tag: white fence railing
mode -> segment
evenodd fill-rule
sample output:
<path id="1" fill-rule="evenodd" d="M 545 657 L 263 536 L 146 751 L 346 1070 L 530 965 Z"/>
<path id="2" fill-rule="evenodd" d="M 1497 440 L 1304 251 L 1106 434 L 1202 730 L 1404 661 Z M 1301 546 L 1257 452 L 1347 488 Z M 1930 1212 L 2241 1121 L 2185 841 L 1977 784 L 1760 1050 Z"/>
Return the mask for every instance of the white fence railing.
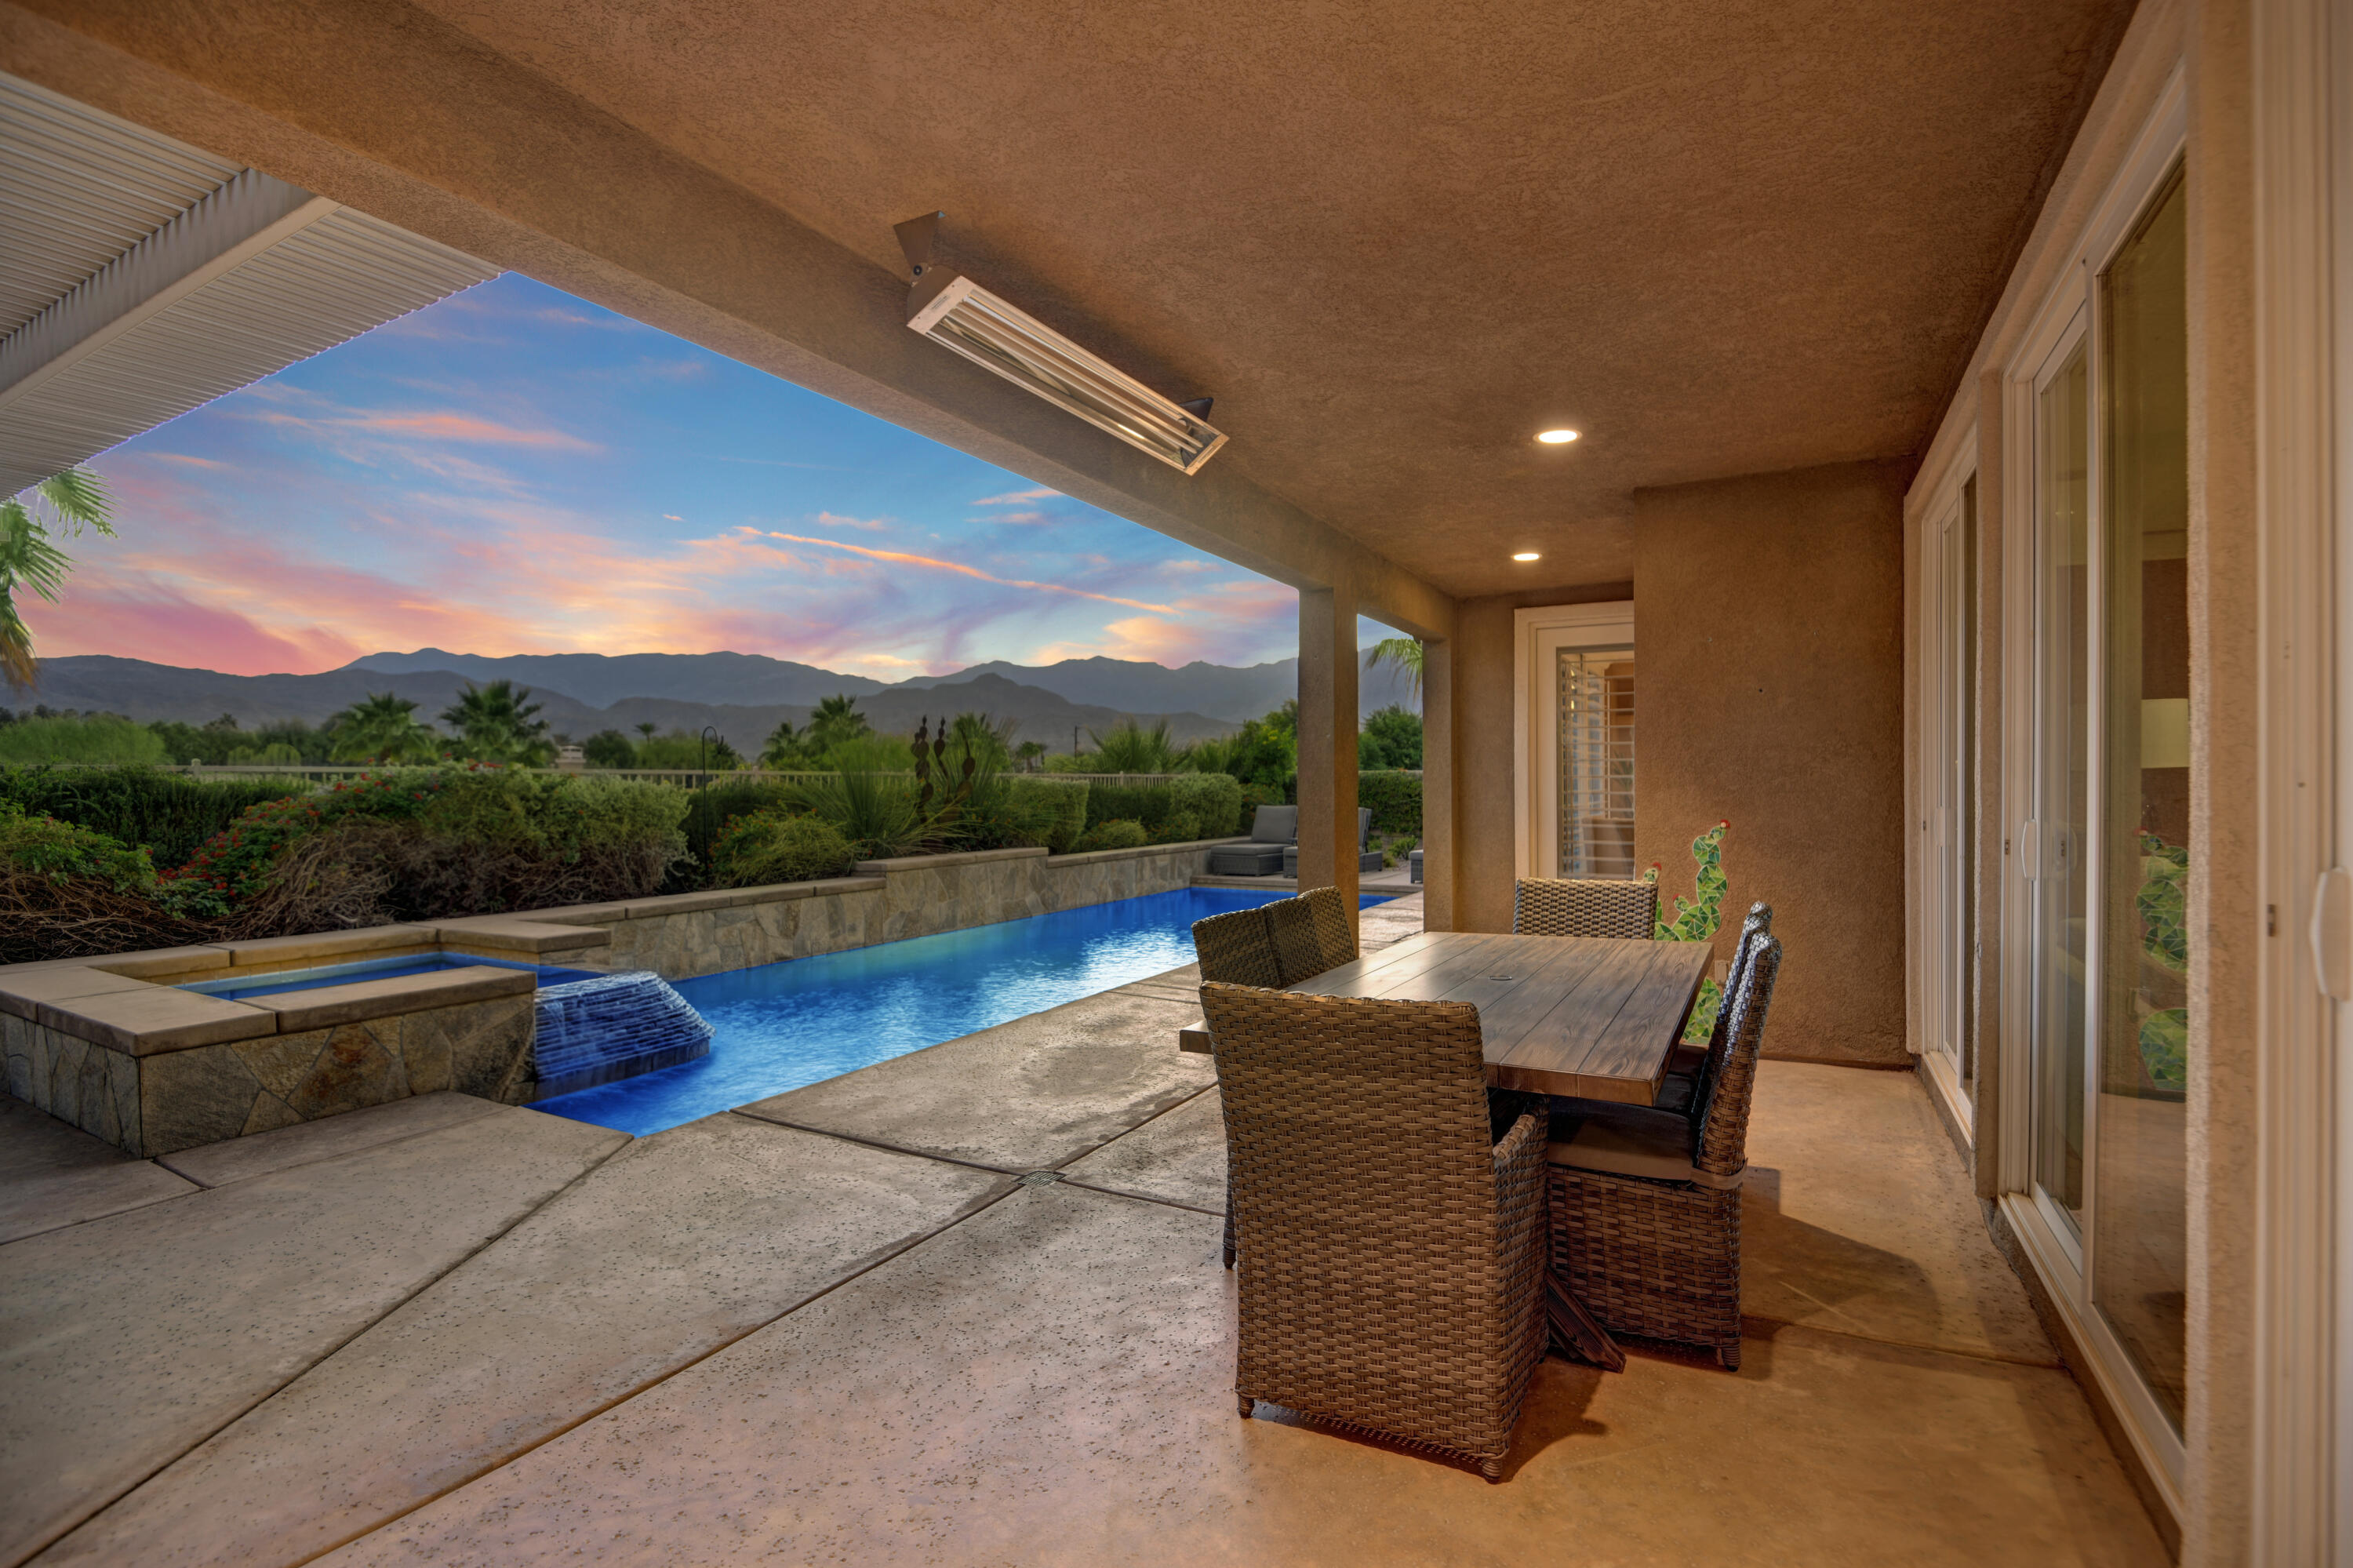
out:
<path id="1" fill-rule="evenodd" d="M 786 771 L 753 768 L 715 769 L 573 768 L 545 768 L 522 770 L 538 773 L 576 775 L 698 787 L 707 781 L 787 782 L 834 777 L 830 772 L 808 770 Z M 164 769 L 195 777 L 281 777 L 325 783 L 386 770 L 385 765 L 347 765 L 248 762 L 216 764 L 194 762 Z M 1097 774 L 1034 772 L 1017 776 L 1134 785 L 1167 781 L 1187 774 Z M 913 777 L 911 771 L 898 770 L 896 777 Z"/>

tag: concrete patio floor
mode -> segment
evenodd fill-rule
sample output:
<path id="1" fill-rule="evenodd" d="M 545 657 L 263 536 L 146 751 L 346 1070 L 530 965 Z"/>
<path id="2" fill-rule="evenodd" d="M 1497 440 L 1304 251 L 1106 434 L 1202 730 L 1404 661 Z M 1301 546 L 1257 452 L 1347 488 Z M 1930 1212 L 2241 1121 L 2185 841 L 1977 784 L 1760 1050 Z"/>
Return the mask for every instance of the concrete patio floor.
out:
<path id="1" fill-rule="evenodd" d="M 1770 1062 L 1759 1076 L 1745 1220 L 1746 1362 L 1736 1375 L 1700 1357 L 1635 1344 L 1623 1375 L 1547 1360 L 1501 1484 L 1382 1445 L 1232 1410 L 1233 1277 L 1218 1266 L 1223 1150 L 1210 1065 L 1174 1049 L 1193 977 L 1182 969 L 642 1139 L 454 1095 L 431 1096 L 151 1161 L 132 1161 L 15 1102 L 0 1101 L 0 1563 L 2162 1563 L 2167 1556 L 2073 1383 L 1987 1238 L 1952 1150 L 1914 1075 Z M 1419 927 L 1417 898 L 1365 915 L 1368 947 Z"/>

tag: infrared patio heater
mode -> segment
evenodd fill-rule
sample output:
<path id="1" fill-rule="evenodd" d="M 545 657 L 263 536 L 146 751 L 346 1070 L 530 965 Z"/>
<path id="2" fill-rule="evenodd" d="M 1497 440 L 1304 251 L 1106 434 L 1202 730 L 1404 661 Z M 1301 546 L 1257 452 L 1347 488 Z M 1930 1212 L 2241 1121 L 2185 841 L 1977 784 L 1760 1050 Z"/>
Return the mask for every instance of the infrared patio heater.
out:
<path id="1" fill-rule="evenodd" d="M 933 264 L 932 252 L 943 214 L 934 211 L 893 227 L 914 278 L 907 307 L 909 328 L 1189 475 L 1195 473 L 1228 440 L 1206 420 L 1213 399 L 1171 401 L 949 267 Z"/>

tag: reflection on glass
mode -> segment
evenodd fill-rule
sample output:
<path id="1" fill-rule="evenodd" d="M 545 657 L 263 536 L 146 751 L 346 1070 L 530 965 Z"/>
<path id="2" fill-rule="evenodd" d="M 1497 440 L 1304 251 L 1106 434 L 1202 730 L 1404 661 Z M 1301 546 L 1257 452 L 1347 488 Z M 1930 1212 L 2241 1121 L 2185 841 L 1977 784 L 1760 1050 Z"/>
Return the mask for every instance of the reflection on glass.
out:
<path id="1" fill-rule="evenodd" d="M 2038 678 L 2041 683 L 2041 838 L 2038 859 L 2036 1071 L 2033 1152 L 2034 1179 L 2080 1239 L 2083 1231 L 2085 1060 L 2086 876 L 2088 753 L 2087 345 L 2081 340 L 2037 396 L 2038 552 L 2041 563 Z"/>
<path id="2" fill-rule="evenodd" d="M 1629 650 L 1600 652 L 1562 650 L 1557 659 L 1559 820 L 1557 875 L 1572 878 L 1632 878 L 1635 874 L 1634 821 L 1634 662 Z"/>
<path id="3" fill-rule="evenodd" d="M 2186 1281 L 2185 1168 L 2188 1059 L 2186 881 L 2190 868 L 2187 567 L 2187 392 L 2184 200 L 2178 175 L 2102 279 L 2104 699 L 2101 1040 L 2095 1130 L 2096 1216 L 2094 1299 L 2178 1427 L 2183 1414 Z"/>

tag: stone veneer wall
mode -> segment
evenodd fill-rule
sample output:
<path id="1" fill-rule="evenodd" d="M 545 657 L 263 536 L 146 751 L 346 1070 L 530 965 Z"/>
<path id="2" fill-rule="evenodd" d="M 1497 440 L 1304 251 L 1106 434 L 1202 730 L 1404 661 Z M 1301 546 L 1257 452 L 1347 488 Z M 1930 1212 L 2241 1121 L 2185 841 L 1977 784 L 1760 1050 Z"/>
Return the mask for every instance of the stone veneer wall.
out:
<path id="1" fill-rule="evenodd" d="M 1185 887 L 1206 870 L 1208 853 L 1220 840 L 1057 856 L 1035 848 L 862 863 L 849 878 L 529 912 L 522 917 L 544 923 L 596 925 L 611 932 L 611 945 L 596 957 L 600 967 L 650 969 L 672 980 L 995 923 Z"/>
<path id="2" fill-rule="evenodd" d="M 524 994 L 299 1032 L 136 1057 L 13 1015 L 0 1014 L 0 1051 L 5 1051 L 8 1093 L 133 1154 L 147 1158 L 417 1095 L 449 1089 L 519 1104 L 532 1076 L 533 999 Z"/>

